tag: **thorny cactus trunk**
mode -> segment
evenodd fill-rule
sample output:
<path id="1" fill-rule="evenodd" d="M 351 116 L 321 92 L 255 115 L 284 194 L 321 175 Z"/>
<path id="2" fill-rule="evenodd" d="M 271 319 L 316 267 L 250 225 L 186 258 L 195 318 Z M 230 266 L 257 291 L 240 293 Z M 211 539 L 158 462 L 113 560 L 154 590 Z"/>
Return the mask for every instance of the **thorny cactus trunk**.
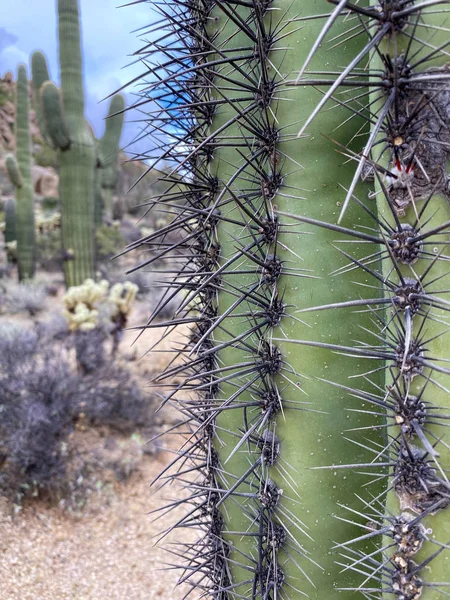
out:
<path id="1" fill-rule="evenodd" d="M 17 243 L 17 256 L 19 281 L 24 281 L 33 278 L 35 271 L 36 258 L 35 227 L 33 200 L 33 190 L 31 172 L 31 162 L 32 158 L 29 113 L 28 80 L 25 65 L 19 65 L 16 89 L 16 120 L 15 124 L 16 154 L 7 156 L 6 163 L 9 177 L 16 190 L 16 195 L 14 227 Z M 11 227 L 11 214 L 7 222 L 9 230 Z"/>
<path id="2" fill-rule="evenodd" d="M 388 0 L 373 4 L 333 0 L 330 14 L 325 0 L 305 0 L 301 4 L 286 0 L 174 0 L 168 5 L 153 4 L 162 13 L 152 32 L 163 31 L 156 42 L 142 51 L 142 58 L 155 65 L 147 77 L 143 103 L 153 101 L 149 124 L 157 139 L 165 132 L 165 151 L 156 150 L 152 167 L 165 158 L 174 167 L 164 178 L 171 188 L 153 201 L 173 214 L 172 223 L 132 246 L 155 250 L 139 269 L 161 258 L 174 260 L 166 271 L 167 293 L 144 327 L 187 328 L 184 348 L 155 383 L 170 389 L 163 403 L 175 405 L 184 417 L 184 440 L 171 466 L 158 477 L 161 486 L 175 478 L 191 489 L 186 515 L 174 527 L 201 529 L 200 539 L 171 547 L 185 569 L 180 580 L 190 582 L 200 597 L 278 599 L 387 598 L 436 600 L 449 594 L 450 493 L 448 341 L 449 274 L 447 250 L 450 213 L 446 164 L 449 157 L 450 71 L 444 66 L 449 54 L 448 3 L 437 0 Z M 173 320 L 156 323 L 159 311 L 179 292 L 183 293 Z M 176 242 L 171 234 L 183 232 L 183 239 Z M 175 500 L 163 512 L 181 503 Z"/>

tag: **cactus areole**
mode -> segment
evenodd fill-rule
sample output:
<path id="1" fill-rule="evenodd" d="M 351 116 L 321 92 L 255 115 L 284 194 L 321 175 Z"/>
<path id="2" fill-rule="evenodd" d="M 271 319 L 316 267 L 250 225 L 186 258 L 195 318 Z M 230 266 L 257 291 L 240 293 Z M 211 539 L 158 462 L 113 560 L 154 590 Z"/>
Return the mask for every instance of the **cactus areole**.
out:
<path id="1" fill-rule="evenodd" d="M 450 229 L 449 187 L 446 169 L 450 149 L 448 42 L 449 3 L 432 0 L 394 0 L 375 3 L 319 0 L 228 0 L 174 0 L 167 4 L 151 3 L 160 16 L 141 55 L 150 69 L 145 78 L 144 105 L 149 106 L 148 129 L 155 139 L 165 138 L 148 159 L 155 169 L 163 159 L 172 166 L 164 176 L 168 191 L 152 200 L 157 208 L 172 215 L 172 222 L 129 247 L 151 251 L 137 267 L 153 268 L 155 261 L 172 259 L 160 276 L 167 282 L 167 292 L 143 328 L 163 327 L 163 337 L 179 326 L 185 345 L 173 348 L 178 357 L 153 382 L 168 388 L 163 404 L 175 406 L 183 417 L 182 430 L 170 430 L 183 438 L 177 455 L 157 480 L 162 485 L 175 478 L 187 489 L 185 516 L 166 530 L 198 528 L 200 536 L 178 536 L 170 548 L 182 571 L 180 582 L 192 585 L 192 597 L 271 600 L 381 598 L 436 600 L 450 593 L 450 436 L 447 425 L 450 414 L 448 233 Z M 172 299 L 179 298 L 173 318 L 161 318 Z M 163 511 L 180 506 L 180 500 L 174 500 Z"/>

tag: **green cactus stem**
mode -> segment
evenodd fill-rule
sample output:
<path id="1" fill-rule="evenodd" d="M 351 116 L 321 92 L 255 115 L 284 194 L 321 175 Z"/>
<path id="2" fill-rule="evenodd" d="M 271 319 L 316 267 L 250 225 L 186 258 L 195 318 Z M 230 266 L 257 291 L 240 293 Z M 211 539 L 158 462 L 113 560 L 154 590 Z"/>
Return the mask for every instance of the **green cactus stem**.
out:
<path id="1" fill-rule="evenodd" d="M 169 6 L 151 5 L 161 12 L 160 38 L 142 52 L 151 69 L 142 99 L 154 108 L 147 118 L 150 135 L 165 134 L 165 147 L 150 161 L 149 170 L 165 159 L 173 166 L 164 177 L 167 193 L 151 199 L 157 209 L 173 215 L 172 221 L 129 247 L 149 253 L 134 269 L 149 268 L 162 259 L 173 261 L 159 276 L 167 281 L 165 295 L 142 328 L 162 327 L 162 340 L 178 325 L 183 327 L 184 344 L 154 383 L 169 388 L 163 403 L 177 407 L 183 419 L 182 444 L 171 465 L 157 478 L 161 485 L 176 479 L 188 490 L 185 517 L 178 518 L 174 528 L 199 529 L 197 541 L 179 539 L 172 551 L 183 573 L 180 581 L 190 583 L 198 596 L 224 600 L 351 600 L 355 599 L 437 600 L 449 593 L 450 485 L 448 322 L 450 199 L 446 166 L 450 157 L 450 70 L 446 66 L 449 32 L 443 20 L 450 12 L 439 0 L 382 0 L 378 3 L 338 1 L 306 0 L 299 4 L 288 0 L 173 0 Z M 172 318 L 161 318 L 168 305 L 178 299 Z M 176 499 L 161 511 L 181 506 Z"/>
<path id="2" fill-rule="evenodd" d="M 45 131 L 50 138 L 54 147 L 62 151 L 68 151 L 72 144 L 72 139 L 66 123 L 60 90 L 50 81 L 43 83 L 40 94 L 41 100 L 46 126 Z"/>
<path id="3" fill-rule="evenodd" d="M 5 245 L 6 249 L 7 261 L 12 264 L 16 264 L 17 233 L 16 210 L 16 203 L 13 198 L 9 198 L 5 204 L 5 214 L 4 237 Z"/>
<path id="4" fill-rule="evenodd" d="M 117 164 L 124 118 L 125 100 L 122 95 L 118 94 L 111 99 L 108 115 L 106 119 L 104 136 L 100 139 L 99 152 L 100 174 L 104 211 L 104 215 L 107 221 L 111 222 L 113 213 L 113 194 L 117 184 L 118 176 L 118 168 Z"/>
<path id="5" fill-rule="evenodd" d="M 15 124 L 16 150 L 15 156 L 9 155 L 6 160 L 7 171 L 11 181 L 15 187 L 16 193 L 15 213 L 18 271 L 19 281 L 24 281 L 33 278 L 35 273 L 36 255 L 32 181 L 31 174 L 31 141 L 29 119 L 28 79 L 25 65 L 19 65 L 16 89 L 16 120 Z"/>
<path id="6" fill-rule="evenodd" d="M 367 480 L 362 473 L 311 469 L 343 460 L 349 444 L 340 434 L 345 428 L 371 426 L 374 418 L 350 412 L 359 406 L 338 388 L 322 383 L 325 377 L 343 385 L 349 377 L 363 374 L 366 366 L 344 363 L 322 348 L 293 348 L 282 336 L 303 339 L 312 331 L 295 313 L 318 300 L 339 302 L 358 292 L 365 298 L 366 273 L 348 273 L 330 284 L 328 272 L 345 267 L 346 259 L 333 248 L 335 233 L 325 228 L 296 226 L 281 214 L 293 210 L 312 219 L 331 221 L 336 217 L 342 192 L 338 182 L 349 185 L 354 169 L 322 134 L 339 128 L 346 114 L 341 107 L 319 116 L 311 139 L 297 139 L 298 123 L 307 118 L 322 94 L 290 85 L 322 26 L 320 18 L 312 19 L 305 32 L 291 16 L 289 2 L 273 1 L 265 8 L 259 3 L 200 3 L 203 9 L 186 17 L 186 29 L 194 30 L 200 59 L 190 80 L 178 79 L 179 98 L 160 120 L 179 125 L 167 154 L 179 165 L 177 173 L 192 169 L 177 193 L 173 186 L 159 204 L 176 213 L 172 224 L 142 241 L 146 244 L 162 243 L 159 251 L 146 265 L 159 258 L 186 253 L 184 242 L 171 247 L 166 241 L 167 232 L 183 228 L 195 251 L 167 290 L 184 288 L 187 296 L 177 309 L 175 320 L 192 324 L 181 367 L 171 367 L 156 380 L 183 376 L 178 407 L 189 416 L 192 432 L 185 447 L 200 472 L 191 502 L 209 514 L 198 547 L 186 553 L 192 569 L 197 563 L 212 587 L 193 581 L 200 589 L 221 590 L 222 597 L 239 598 L 274 598 L 286 588 L 286 598 L 336 598 L 341 594 L 334 588 L 341 569 L 330 545 L 347 541 L 348 525 L 335 519 L 336 505 L 344 502 L 355 509 L 359 501 L 347 491 L 361 487 Z M 337 322 L 333 314 L 317 315 L 323 337 L 331 343 L 360 337 L 360 326 L 370 327 L 370 313 L 362 316 L 350 310 Z M 316 67 L 326 59 L 336 69 L 361 49 L 363 40 L 354 40 L 330 57 L 324 51 L 313 60 Z M 338 140 L 346 144 L 364 124 L 356 118 L 335 134 Z M 181 105 L 195 120 L 180 151 L 185 122 L 176 118 Z M 364 227 L 371 219 L 355 204 L 349 217 Z M 169 76 L 166 89 L 154 83 L 154 96 L 165 102 L 173 87 Z M 182 15 L 177 13 L 170 25 L 180 25 L 179 43 L 184 35 Z M 193 512 L 179 525 L 189 527 Z M 304 9 L 319 10 L 315 3 L 307 3 Z M 363 249 L 354 249 L 354 257 L 362 257 Z M 360 456 L 369 460 L 369 452 L 360 449 Z M 379 435 L 376 425 L 371 434 L 375 441 Z M 286 53 L 286 39 L 295 52 Z M 346 32 L 342 22 L 336 34 Z M 346 578 L 356 586 L 357 576 Z M 201 449 L 207 454 L 202 467 Z M 189 394 L 198 394 L 197 405 Z"/>
<path id="7" fill-rule="evenodd" d="M 47 143 L 52 144 L 51 138 L 47 132 L 40 95 L 42 87 L 45 82 L 50 81 L 50 77 L 46 59 L 44 54 L 41 52 L 34 52 L 31 61 L 34 98 L 34 103 L 39 126 L 42 136 Z M 56 109 L 59 110 L 59 105 Z"/>
<path id="8" fill-rule="evenodd" d="M 5 204 L 5 227 L 4 236 L 6 244 L 13 242 L 17 240 L 17 234 L 16 211 L 16 203 L 13 198 L 9 198 Z"/>
<path id="9" fill-rule="evenodd" d="M 95 174 L 96 159 L 94 137 L 84 117 L 84 97 L 82 75 L 82 64 L 78 0 L 58 0 L 59 36 L 59 55 L 61 75 L 61 92 L 49 81 L 43 81 L 46 74 L 43 57 L 39 54 L 33 57 L 35 91 L 40 97 L 43 119 L 45 123 L 44 130 L 56 148 L 60 150 L 60 187 L 61 223 L 65 278 L 67 286 L 81 285 L 86 279 L 95 277 L 94 214 Z"/>
<path id="10" fill-rule="evenodd" d="M 401 389 L 410 402 L 408 409 L 399 412 L 396 419 L 389 413 L 390 435 L 399 442 L 387 456 L 393 462 L 392 477 L 396 483 L 388 492 L 386 502 L 387 514 L 416 523 L 416 546 L 408 549 L 393 546 L 386 554 L 389 558 L 389 565 L 396 573 L 398 589 L 385 597 L 393 600 L 406 589 L 425 600 L 435 600 L 448 594 L 450 582 L 450 558 L 448 548 L 450 529 L 450 451 L 447 416 L 450 412 L 450 372 L 448 361 L 450 354 L 447 295 L 444 291 L 450 288 L 449 252 L 450 194 L 448 170 L 450 129 L 450 68 L 447 54 L 424 49 L 422 38 L 410 40 L 409 28 L 383 40 L 380 50 L 391 59 L 405 81 L 395 101 L 398 122 L 410 115 L 410 122 L 397 132 L 401 138 L 390 142 L 390 152 L 381 157 L 379 152 L 372 151 L 373 159 L 389 172 L 376 183 L 379 215 L 394 228 L 398 225 L 421 239 L 421 244 L 397 266 L 399 287 L 402 278 L 421 288 L 421 293 L 436 296 L 427 306 L 421 296 L 401 310 L 397 307 L 390 311 L 390 317 L 410 341 L 409 352 L 404 351 L 403 363 L 391 369 L 387 383 Z M 442 26 L 443 14 L 435 9 L 420 15 L 421 25 L 435 48 L 448 46 L 449 32 Z M 392 267 L 396 260 L 391 259 L 382 263 L 382 273 L 386 279 L 392 276 Z M 377 57 L 372 68 L 388 70 Z M 387 101 L 385 93 L 383 98 L 373 97 L 380 106 Z M 409 526 L 408 533 L 411 539 L 413 527 Z"/>
<path id="11" fill-rule="evenodd" d="M 6 167 L 9 178 L 11 183 L 17 188 L 23 188 L 23 180 L 18 163 L 13 155 L 8 155 L 6 158 Z"/>

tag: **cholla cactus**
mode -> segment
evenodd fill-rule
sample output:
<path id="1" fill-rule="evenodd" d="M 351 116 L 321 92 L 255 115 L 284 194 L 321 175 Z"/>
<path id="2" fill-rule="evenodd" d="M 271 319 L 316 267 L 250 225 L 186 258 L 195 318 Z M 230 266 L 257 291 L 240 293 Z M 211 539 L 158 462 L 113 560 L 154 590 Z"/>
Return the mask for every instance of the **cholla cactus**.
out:
<path id="1" fill-rule="evenodd" d="M 109 284 L 106 280 L 96 283 L 91 279 L 87 279 L 82 285 L 70 287 L 66 293 L 63 299 L 65 307 L 63 314 L 69 322 L 69 331 L 89 331 L 95 329 L 98 325 L 99 312 L 97 306 L 106 299 L 108 292 Z"/>
<path id="2" fill-rule="evenodd" d="M 131 282 L 127 282 L 123 283 L 116 283 L 111 289 L 108 300 L 112 306 L 111 318 L 114 324 L 114 327 L 112 333 L 113 340 L 112 355 L 116 354 L 120 341 L 122 338 L 124 329 L 126 326 L 131 309 L 138 290 L 138 286 Z"/>
<path id="3" fill-rule="evenodd" d="M 124 283 L 116 283 L 111 289 L 109 295 L 108 300 L 113 306 L 113 318 L 121 314 L 121 318 L 127 319 L 131 310 L 133 302 L 136 297 L 138 286 L 131 282 L 128 281 Z"/>
<path id="4" fill-rule="evenodd" d="M 60 228 L 61 224 L 61 215 L 58 211 L 50 215 L 47 215 L 43 212 L 39 210 L 35 212 L 35 224 L 36 232 L 41 234 L 45 234 Z"/>
<path id="5" fill-rule="evenodd" d="M 63 312 L 69 324 L 69 330 L 73 332 L 86 332 L 101 328 L 105 323 L 101 322 L 100 307 L 105 307 L 103 320 L 110 320 L 109 331 L 113 340 L 112 355 L 116 353 L 125 328 L 138 288 L 133 282 L 117 283 L 109 290 L 109 282 L 103 279 L 99 284 L 88 278 L 82 285 L 69 288 L 64 298 L 65 308 Z"/>

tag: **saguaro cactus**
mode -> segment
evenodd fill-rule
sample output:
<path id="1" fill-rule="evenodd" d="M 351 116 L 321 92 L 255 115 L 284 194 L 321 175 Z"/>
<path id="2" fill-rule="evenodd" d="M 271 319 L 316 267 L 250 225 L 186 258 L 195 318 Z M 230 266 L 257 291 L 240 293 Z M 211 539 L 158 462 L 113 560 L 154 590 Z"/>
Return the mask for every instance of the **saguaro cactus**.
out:
<path id="1" fill-rule="evenodd" d="M 33 58 L 33 78 L 35 89 L 41 103 L 38 115 L 45 134 L 60 151 L 60 184 L 61 224 L 66 286 L 79 285 L 88 278 L 93 278 L 95 269 L 94 252 L 94 202 L 96 157 L 94 137 L 84 115 L 84 100 L 78 0 L 58 0 L 58 14 L 59 54 L 61 78 L 61 94 L 53 83 L 44 79 L 48 72 L 42 55 L 36 54 Z"/>
<path id="2" fill-rule="evenodd" d="M 148 127 L 156 134 L 166 132 L 166 147 L 162 157 L 158 148 L 152 168 L 162 159 L 170 159 L 169 190 L 153 202 L 173 214 L 172 223 L 130 247 L 158 248 L 139 268 L 166 257 L 177 266 L 167 271 L 167 294 L 143 328 L 164 327 L 164 339 L 174 326 L 184 327 L 185 345 L 155 383 L 170 388 L 163 404 L 174 404 L 184 417 L 183 442 L 173 462 L 157 479 L 162 485 L 174 478 L 190 489 L 186 514 L 174 527 L 200 528 L 201 537 L 171 547 L 184 570 L 180 581 L 192 583 L 200 596 L 221 599 L 351 599 L 356 597 L 436 600 L 449 592 L 450 468 L 448 334 L 448 188 L 450 72 L 446 65 L 449 31 L 443 23 L 450 11 L 440 0 L 388 0 L 373 4 L 333 0 L 334 8 L 328 15 L 326 0 L 306 0 L 299 5 L 287 0 L 176 0 L 160 8 L 162 37 L 143 51 L 147 64 L 154 64 L 145 89 L 145 102 L 153 101 Z M 172 319 L 157 323 L 158 313 L 181 291 L 185 292 Z M 183 233 L 179 242 L 167 239 L 171 232 Z M 162 511 L 180 505 L 177 499 Z"/>
<path id="3" fill-rule="evenodd" d="M 5 204 L 5 227 L 4 236 L 6 244 L 17 241 L 16 207 L 16 203 L 13 198 L 9 198 Z"/>
<path id="4" fill-rule="evenodd" d="M 99 143 L 99 158 L 101 194 L 103 206 L 103 212 L 107 221 L 112 221 L 113 211 L 113 193 L 117 185 L 118 173 L 118 157 L 121 134 L 123 125 L 125 105 L 125 100 L 122 95 L 118 94 L 111 99 L 108 115 L 106 119 L 104 134 Z"/>
<path id="5" fill-rule="evenodd" d="M 16 150 L 15 156 L 9 155 L 6 160 L 8 175 L 16 190 L 15 220 L 16 226 L 18 272 L 20 281 L 31 279 L 35 272 L 36 252 L 33 201 L 33 191 L 31 175 L 31 142 L 29 117 L 28 79 L 25 65 L 19 65 L 16 89 L 16 120 L 15 124 Z"/>

